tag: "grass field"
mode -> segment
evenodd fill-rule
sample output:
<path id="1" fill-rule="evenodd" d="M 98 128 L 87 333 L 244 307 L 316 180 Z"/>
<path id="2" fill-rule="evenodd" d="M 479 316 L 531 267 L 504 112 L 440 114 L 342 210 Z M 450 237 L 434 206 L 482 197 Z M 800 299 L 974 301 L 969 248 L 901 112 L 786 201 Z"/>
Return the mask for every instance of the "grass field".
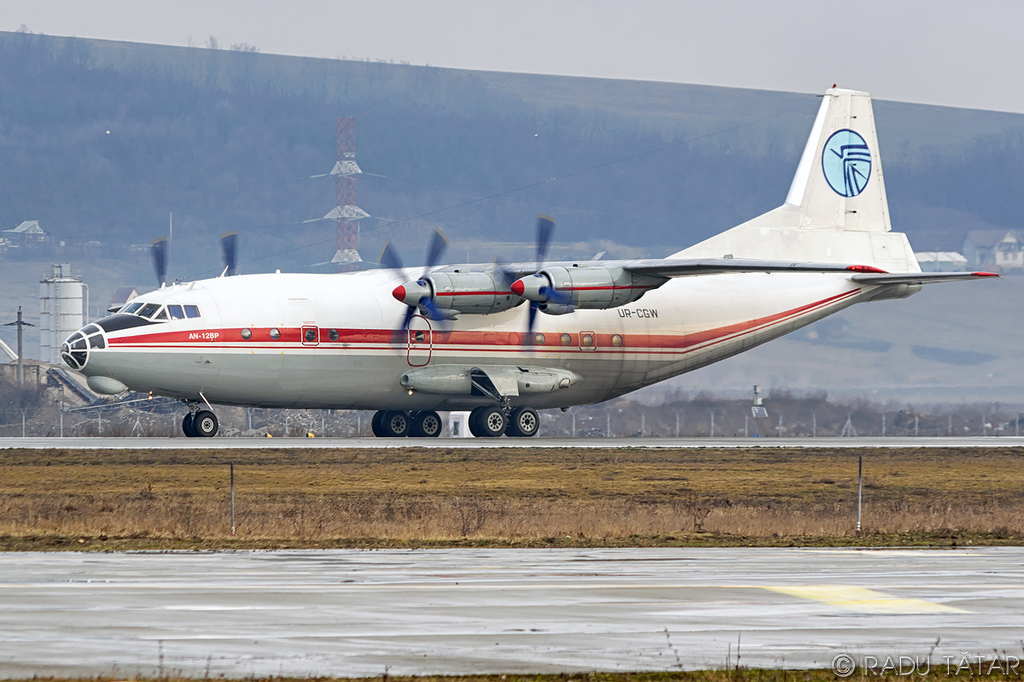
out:
<path id="1" fill-rule="evenodd" d="M 245 450 L 188 451 L 0 450 L 0 549 L 66 549 L 443 546 L 848 545 L 1024 544 L 1024 449 L 771 449 L 443 450 L 410 448 L 399 450 Z M 857 455 L 864 455 L 863 531 L 856 533 Z M 235 465 L 237 535 L 231 536 L 229 467 Z"/>

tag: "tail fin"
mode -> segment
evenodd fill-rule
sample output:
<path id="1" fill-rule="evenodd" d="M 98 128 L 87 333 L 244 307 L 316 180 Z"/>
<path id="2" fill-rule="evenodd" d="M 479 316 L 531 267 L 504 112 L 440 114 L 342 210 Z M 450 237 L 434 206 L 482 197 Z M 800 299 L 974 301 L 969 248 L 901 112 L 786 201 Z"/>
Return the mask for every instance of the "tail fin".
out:
<path id="1" fill-rule="evenodd" d="M 889 232 L 891 228 L 871 101 L 869 93 L 831 88 L 826 92 L 786 199 L 786 205 L 800 208 L 800 229 L 835 228 L 854 231 Z"/>
<path id="2" fill-rule="evenodd" d="M 892 232 L 870 96 L 864 92 L 833 88 L 826 91 L 784 205 L 679 253 L 674 257 L 717 257 L 756 258 L 873 265 L 893 272 L 916 272 L 920 269 L 904 234 Z"/>

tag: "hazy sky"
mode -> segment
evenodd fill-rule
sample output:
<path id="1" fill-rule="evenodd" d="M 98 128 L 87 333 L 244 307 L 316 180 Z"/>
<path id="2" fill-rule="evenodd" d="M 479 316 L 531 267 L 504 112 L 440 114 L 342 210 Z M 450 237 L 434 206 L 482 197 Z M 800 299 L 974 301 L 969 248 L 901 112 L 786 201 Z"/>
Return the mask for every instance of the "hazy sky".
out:
<path id="1" fill-rule="evenodd" d="M 412 0 L 178 0 L 160 3 L 138 0 L 0 0 L 0 30 L 16 30 L 24 23 L 32 32 L 179 45 L 205 45 L 212 34 L 223 48 L 241 42 L 257 45 L 262 52 L 321 57 L 371 58 L 461 68 L 680 82 L 819 93 L 832 84 L 871 91 L 878 98 L 1024 113 L 1024 3 L 1019 0 L 855 0 L 847 3 L 822 0 L 719 0 L 700 2 L 661 0 L 438 0 L 431 2 Z"/>

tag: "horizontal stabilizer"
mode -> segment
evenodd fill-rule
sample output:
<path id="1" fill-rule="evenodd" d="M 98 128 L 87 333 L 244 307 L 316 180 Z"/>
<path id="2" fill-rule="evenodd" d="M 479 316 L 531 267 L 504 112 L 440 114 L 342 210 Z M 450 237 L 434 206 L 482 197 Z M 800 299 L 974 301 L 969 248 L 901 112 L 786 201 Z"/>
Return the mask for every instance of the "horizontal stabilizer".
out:
<path id="1" fill-rule="evenodd" d="M 855 275 L 851 279 L 859 283 L 870 284 L 923 284 L 941 282 L 971 280 L 986 278 L 999 277 L 997 273 L 979 272 L 920 272 L 918 273 L 868 273 Z"/>

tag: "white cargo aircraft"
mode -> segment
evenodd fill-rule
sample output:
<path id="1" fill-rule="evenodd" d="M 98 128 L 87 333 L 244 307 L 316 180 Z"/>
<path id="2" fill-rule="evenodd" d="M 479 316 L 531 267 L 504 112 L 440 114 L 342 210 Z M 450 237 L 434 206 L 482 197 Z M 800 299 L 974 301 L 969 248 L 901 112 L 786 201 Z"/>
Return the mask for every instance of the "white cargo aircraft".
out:
<path id="1" fill-rule="evenodd" d="M 989 273 L 922 273 L 906 236 L 891 229 L 870 95 L 836 88 L 826 91 L 784 205 L 662 260 L 543 262 L 553 222 L 540 217 L 536 264 L 437 266 L 445 242 L 435 237 L 423 276 L 394 287 L 403 270 L 394 250 L 385 246 L 383 269 L 343 274 L 257 274 L 177 283 L 140 296 L 114 314 L 82 328 L 63 343 L 62 360 L 85 375 L 91 389 L 108 395 L 130 390 L 177 398 L 189 406 L 182 428 L 187 436 L 214 436 L 219 426 L 211 404 L 288 408 L 374 409 L 373 430 L 377 436 L 438 437 L 443 426 L 436 410 L 472 410 L 469 427 L 476 436 L 533 436 L 539 429 L 538 409 L 598 403 L 733 356 L 860 302 L 909 297 L 925 283 L 996 276 Z"/>

